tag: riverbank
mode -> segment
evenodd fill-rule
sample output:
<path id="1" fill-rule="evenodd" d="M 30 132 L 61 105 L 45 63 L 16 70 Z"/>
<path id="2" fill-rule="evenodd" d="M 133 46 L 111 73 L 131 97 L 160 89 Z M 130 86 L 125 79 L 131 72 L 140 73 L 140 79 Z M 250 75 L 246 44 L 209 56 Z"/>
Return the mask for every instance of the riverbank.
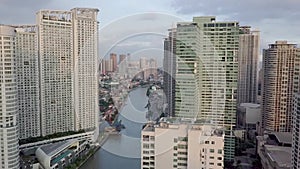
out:
<path id="1" fill-rule="evenodd" d="M 103 132 L 105 133 L 100 133 L 94 148 L 91 150 L 90 150 L 88 154 L 78 166 L 76 166 L 76 169 L 78 169 L 84 165 L 99 149 L 104 145 L 111 133 L 112 132 Z M 69 168 L 72 169 L 74 168 Z"/>
<path id="2" fill-rule="evenodd" d="M 120 168 L 120 165 L 124 169 L 140 168 L 140 132 L 144 123 L 146 122 L 145 114 L 148 109 L 144 108 L 148 101 L 148 97 L 146 96 L 147 86 L 142 86 L 130 90 L 128 96 L 123 100 L 124 105 L 120 106 L 120 109 L 117 120 L 122 120 L 122 124 L 124 124 L 125 128 L 121 130 L 120 134 L 114 134 L 110 135 L 108 139 L 102 147 L 92 156 L 82 165 L 80 169 L 109 169 L 107 168 L 114 169 Z M 132 147 L 136 147 L 133 150 Z"/>

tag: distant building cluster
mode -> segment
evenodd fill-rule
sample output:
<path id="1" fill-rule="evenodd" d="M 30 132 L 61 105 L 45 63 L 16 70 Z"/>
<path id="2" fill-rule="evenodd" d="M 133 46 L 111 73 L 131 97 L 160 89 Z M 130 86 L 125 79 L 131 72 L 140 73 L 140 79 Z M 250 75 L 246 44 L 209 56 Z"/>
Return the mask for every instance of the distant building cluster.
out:
<path id="1" fill-rule="evenodd" d="M 101 60 L 99 67 L 100 71 L 102 74 L 113 73 L 117 73 L 123 77 L 130 78 L 135 78 L 143 80 L 148 80 L 151 78 L 157 78 L 157 70 L 158 66 L 157 64 L 157 60 L 152 58 L 149 59 L 145 57 L 142 57 L 138 60 L 133 60 L 129 59 L 131 58 L 130 54 L 124 55 L 126 54 L 121 54 L 119 55 L 119 59 L 117 58 L 117 54 L 113 53 L 111 53 L 109 58 L 105 59 L 105 58 Z"/>

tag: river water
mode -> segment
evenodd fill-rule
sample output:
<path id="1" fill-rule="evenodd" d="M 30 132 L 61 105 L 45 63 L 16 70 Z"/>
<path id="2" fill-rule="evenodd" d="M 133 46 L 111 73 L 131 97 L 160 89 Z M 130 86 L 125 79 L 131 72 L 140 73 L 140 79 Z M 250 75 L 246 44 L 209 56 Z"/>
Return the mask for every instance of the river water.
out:
<path id="1" fill-rule="evenodd" d="M 145 115 L 147 111 L 145 107 L 148 101 L 146 94 L 147 88 L 138 88 L 130 92 L 124 106 L 120 112 L 121 112 L 118 119 L 122 121 L 126 128 L 121 131 L 119 135 L 111 135 L 103 146 L 79 169 L 140 169 L 140 150 L 141 152 L 140 143 L 140 139 L 142 126 L 147 122 Z"/>

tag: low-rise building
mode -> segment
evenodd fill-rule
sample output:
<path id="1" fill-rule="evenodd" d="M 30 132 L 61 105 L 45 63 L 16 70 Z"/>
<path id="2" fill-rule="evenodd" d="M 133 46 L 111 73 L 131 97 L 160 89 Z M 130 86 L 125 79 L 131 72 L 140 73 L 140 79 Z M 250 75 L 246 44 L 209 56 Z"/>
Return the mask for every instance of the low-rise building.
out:
<path id="1" fill-rule="evenodd" d="M 238 114 L 237 112 L 238 120 L 238 126 L 239 128 L 248 129 L 256 129 L 256 126 L 258 122 L 261 123 L 261 109 L 259 104 L 249 103 L 241 103 L 238 107 Z"/>
<path id="2" fill-rule="evenodd" d="M 292 134 L 288 132 L 272 132 L 270 133 L 265 133 L 264 136 L 257 136 L 257 152 L 261 160 L 262 168 L 265 169 L 289 169 L 292 167 L 291 160 L 291 154 L 292 150 L 291 146 L 292 142 Z"/>
<path id="3" fill-rule="evenodd" d="M 202 124 L 192 119 L 166 118 L 162 118 L 158 124 L 152 123 L 150 122 L 143 128 L 141 136 L 141 169 L 157 169 L 176 168 L 189 169 L 200 168 L 207 169 L 211 168 L 218 169 L 224 168 L 223 160 L 224 156 L 224 133 L 221 129 L 211 125 Z"/>
<path id="4" fill-rule="evenodd" d="M 66 140 L 68 141 L 64 141 L 46 145 L 39 147 L 36 151 L 36 156 L 42 168 L 47 169 L 60 169 L 64 168 L 76 160 L 87 147 L 88 142 L 86 141 L 70 140 Z"/>

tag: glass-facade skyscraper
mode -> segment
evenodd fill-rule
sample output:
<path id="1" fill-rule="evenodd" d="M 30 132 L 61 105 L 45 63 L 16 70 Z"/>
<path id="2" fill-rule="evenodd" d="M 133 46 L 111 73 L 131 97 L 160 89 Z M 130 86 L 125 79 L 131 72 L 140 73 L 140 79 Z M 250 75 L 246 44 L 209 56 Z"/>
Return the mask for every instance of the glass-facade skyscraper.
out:
<path id="1" fill-rule="evenodd" d="M 235 138 L 233 134 L 233 130 L 236 124 L 237 89 L 238 69 L 239 32 L 239 22 L 217 22 L 215 17 L 209 16 L 203 17 L 194 17 L 193 22 L 177 23 L 176 46 L 176 77 L 175 100 L 175 116 L 179 117 L 194 118 L 219 126 L 222 126 L 225 130 L 225 160 L 231 161 L 234 159 L 235 143 Z"/>

